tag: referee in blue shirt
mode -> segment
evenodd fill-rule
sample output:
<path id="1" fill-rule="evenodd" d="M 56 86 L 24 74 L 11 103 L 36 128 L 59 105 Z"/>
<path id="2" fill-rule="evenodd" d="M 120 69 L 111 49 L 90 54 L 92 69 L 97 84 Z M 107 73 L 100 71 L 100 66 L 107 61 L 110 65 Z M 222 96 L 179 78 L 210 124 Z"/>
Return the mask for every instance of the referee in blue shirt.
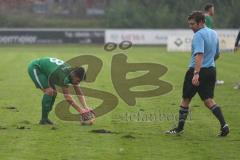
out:
<path id="1" fill-rule="evenodd" d="M 219 136 L 225 136 L 229 133 L 229 129 L 228 125 L 225 121 L 221 110 L 214 100 L 214 91 L 216 79 L 215 61 L 219 55 L 219 42 L 217 34 L 215 31 L 209 28 L 205 27 L 205 18 L 203 13 L 199 11 L 194 11 L 189 15 L 188 20 L 189 27 L 193 30 L 194 34 L 192 42 L 192 53 L 188 71 L 186 73 L 183 86 L 183 90 L 182 101 L 180 105 L 178 126 L 177 127 L 166 132 L 168 134 L 179 134 L 183 132 L 185 121 L 187 117 L 190 103 L 192 98 L 193 98 L 197 92 L 205 105 L 209 108 L 219 121 L 221 126 Z"/>

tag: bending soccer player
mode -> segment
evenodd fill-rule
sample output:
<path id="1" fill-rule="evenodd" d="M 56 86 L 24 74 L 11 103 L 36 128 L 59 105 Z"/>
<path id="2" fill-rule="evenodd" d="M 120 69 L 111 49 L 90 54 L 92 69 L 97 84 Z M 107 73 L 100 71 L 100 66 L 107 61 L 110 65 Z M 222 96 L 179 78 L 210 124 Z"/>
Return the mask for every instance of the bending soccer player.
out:
<path id="1" fill-rule="evenodd" d="M 87 105 L 84 95 L 80 88 L 79 83 L 86 79 L 85 72 L 84 68 L 81 67 L 73 68 L 68 64 L 61 60 L 54 58 L 45 57 L 40 59 L 35 60 L 29 64 L 28 68 L 28 72 L 30 76 L 36 87 L 42 90 L 44 94 L 42 98 L 42 115 L 41 119 L 39 123 L 43 125 L 48 124 L 52 125 L 53 123 L 48 117 L 49 113 L 52 109 L 57 94 L 56 87 L 57 86 L 61 87 L 62 91 L 67 102 L 73 107 L 82 115 L 89 115 L 85 113 L 88 113 L 92 111 Z M 80 102 L 82 106 L 81 108 L 72 97 L 70 93 L 69 86 L 72 85 Z M 85 117 L 84 119 L 89 119 Z"/>

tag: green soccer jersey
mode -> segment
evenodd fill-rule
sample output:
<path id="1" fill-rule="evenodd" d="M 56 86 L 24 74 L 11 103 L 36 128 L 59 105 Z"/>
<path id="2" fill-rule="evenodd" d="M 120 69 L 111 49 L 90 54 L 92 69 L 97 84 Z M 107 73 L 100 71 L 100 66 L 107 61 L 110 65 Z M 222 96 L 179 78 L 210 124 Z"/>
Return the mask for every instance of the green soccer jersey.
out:
<path id="1" fill-rule="evenodd" d="M 205 23 L 207 27 L 212 29 L 213 27 L 213 20 L 211 16 L 207 15 L 205 15 Z"/>
<path id="2" fill-rule="evenodd" d="M 39 59 L 34 62 L 38 65 L 38 66 L 41 72 L 47 76 L 49 80 L 50 83 L 61 86 L 65 86 L 70 84 L 70 79 L 69 75 L 71 70 L 71 66 L 63 61 L 59 59 L 55 58 L 45 57 L 40 59 Z"/>

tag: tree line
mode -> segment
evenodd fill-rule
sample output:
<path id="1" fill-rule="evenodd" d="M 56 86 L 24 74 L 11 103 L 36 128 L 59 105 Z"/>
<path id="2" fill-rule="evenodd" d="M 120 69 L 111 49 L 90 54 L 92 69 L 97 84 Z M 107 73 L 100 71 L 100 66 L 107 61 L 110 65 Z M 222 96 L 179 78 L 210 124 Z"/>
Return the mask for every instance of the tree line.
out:
<path id="1" fill-rule="evenodd" d="M 86 17 L 81 15 L 84 11 L 82 3 L 74 3 L 73 7 L 74 9 L 74 17 L 70 14 L 69 16 L 63 15 L 51 14 L 39 15 L 31 13 L 31 10 L 27 10 L 23 8 L 24 12 L 23 13 L 12 11 L 14 10 L 4 8 L 2 4 L 0 7 L 0 27 L 6 27 L 10 28 L 19 27 L 33 27 L 64 28 L 113 28 L 187 28 L 187 16 L 194 10 L 202 10 L 207 3 L 212 3 L 215 7 L 215 14 L 213 18 L 214 22 L 214 28 L 240 28 L 240 20 L 239 16 L 240 6 L 240 0 L 104 0 L 104 8 L 105 14 L 100 16 Z M 56 13 L 54 7 L 51 12 Z"/>
<path id="2" fill-rule="evenodd" d="M 187 16 L 194 10 L 203 10 L 205 5 L 208 3 L 214 4 L 215 10 L 215 14 L 213 18 L 215 28 L 240 28 L 240 20 L 239 16 L 240 8 L 240 0 L 178 0 L 130 0 L 128 1 L 124 0 L 120 0 L 115 3 L 111 3 L 111 7 L 107 8 L 106 19 L 105 17 L 107 27 L 113 28 L 117 27 L 118 28 L 184 28 L 188 27 L 186 21 L 187 23 Z"/>

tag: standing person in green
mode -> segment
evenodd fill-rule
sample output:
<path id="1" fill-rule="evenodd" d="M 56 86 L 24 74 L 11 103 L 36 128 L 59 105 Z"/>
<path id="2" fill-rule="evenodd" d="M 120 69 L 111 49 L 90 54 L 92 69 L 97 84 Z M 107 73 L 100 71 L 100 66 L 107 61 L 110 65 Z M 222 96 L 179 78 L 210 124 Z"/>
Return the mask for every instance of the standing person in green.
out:
<path id="1" fill-rule="evenodd" d="M 73 107 L 81 114 L 83 114 L 92 111 L 88 107 L 83 93 L 80 88 L 79 83 L 86 79 L 84 68 L 81 67 L 73 68 L 68 64 L 61 60 L 56 58 L 45 57 L 45 58 L 38 59 L 31 62 L 28 67 L 28 72 L 30 77 L 34 83 L 36 87 L 42 90 L 44 94 L 42 98 L 42 115 L 41 119 L 39 123 L 43 125 L 48 124 L 52 125 L 53 123 L 48 117 L 49 112 L 51 111 L 57 94 L 56 87 L 57 86 L 61 87 L 62 91 L 67 102 Z M 69 88 L 70 85 L 72 85 L 80 102 L 82 107 L 79 106 L 72 97 Z"/>
<path id="2" fill-rule="evenodd" d="M 204 7 L 205 15 L 205 25 L 209 28 L 213 29 L 213 18 L 212 18 L 214 14 L 214 5 L 209 3 L 210 4 L 208 4 Z"/>
<path id="3" fill-rule="evenodd" d="M 213 17 L 215 12 L 214 7 L 214 5 L 210 3 L 206 4 L 204 8 L 205 14 L 204 13 L 205 17 L 205 25 L 209 28 L 213 29 L 214 24 L 213 23 Z M 217 84 L 219 85 L 224 83 L 224 81 L 222 80 L 216 80 L 216 84 Z"/>

